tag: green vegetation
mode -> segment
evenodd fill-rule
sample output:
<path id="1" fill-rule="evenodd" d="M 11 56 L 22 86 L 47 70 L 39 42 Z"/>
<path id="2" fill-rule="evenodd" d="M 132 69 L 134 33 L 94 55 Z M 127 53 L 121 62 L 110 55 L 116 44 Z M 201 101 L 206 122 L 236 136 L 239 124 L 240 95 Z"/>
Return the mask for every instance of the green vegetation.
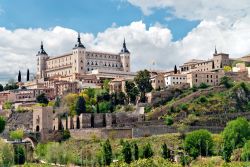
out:
<path id="1" fill-rule="evenodd" d="M 14 151 L 12 145 L 10 144 L 5 143 L 1 138 L 0 141 L 0 166 L 9 167 L 11 167 L 13 165 L 14 161 L 13 156 L 14 158 Z"/>
<path id="2" fill-rule="evenodd" d="M 129 164 L 132 162 L 132 152 L 130 143 L 127 141 L 126 141 L 121 145 L 123 146 L 122 151 L 124 161 Z"/>
<path id="3" fill-rule="evenodd" d="M 44 105 L 48 105 L 49 101 L 45 94 L 43 93 L 39 95 L 36 97 L 36 99 L 37 103 L 44 104 Z"/>
<path id="4" fill-rule="evenodd" d="M 165 142 L 164 145 L 163 143 L 161 147 L 162 151 L 161 153 L 163 158 L 166 159 L 170 159 L 170 151 L 167 146 Z"/>
<path id="5" fill-rule="evenodd" d="M 6 123 L 5 118 L 1 116 L 0 117 L 0 134 L 4 131 Z"/>
<path id="6" fill-rule="evenodd" d="M 25 163 L 25 153 L 24 148 L 25 150 L 24 146 L 18 145 L 14 147 L 14 160 L 15 164 L 17 164 L 21 165 Z"/>
<path id="7" fill-rule="evenodd" d="M 250 140 L 248 140 L 245 144 L 242 151 L 241 158 L 243 161 L 248 161 L 249 163 L 250 159 Z"/>
<path id="8" fill-rule="evenodd" d="M 142 158 L 148 159 L 149 158 L 153 156 L 154 154 L 154 153 L 152 149 L 150 144 L 148 142 L 144 147 L 143 145 L 142 154 Z"/>
<path id="9" fill-rule="evenodd" d="M 110 165 L 112 161 L 112 150 L 111 145 L 109 140 L 106 140 L 105 143 L 102 144 L 102 158 L 103 162 L 101 163 L 104 165 Z"/>
<path id="10" fill-rule="evenodd" d="M 4 101 L 3 108 L 4 109 L 12 109 L 13 107 L 11 102 L 7 101 L 5 103 Z"/>
<path id="11" fill-rule="evenodd" d="M 24 135 L 24 131 L 22 129 L 18 129 L 14 131 L 11 131 L 10 134 L 10 138 L 13 140 L 21 140 L 22 139 Z"/>

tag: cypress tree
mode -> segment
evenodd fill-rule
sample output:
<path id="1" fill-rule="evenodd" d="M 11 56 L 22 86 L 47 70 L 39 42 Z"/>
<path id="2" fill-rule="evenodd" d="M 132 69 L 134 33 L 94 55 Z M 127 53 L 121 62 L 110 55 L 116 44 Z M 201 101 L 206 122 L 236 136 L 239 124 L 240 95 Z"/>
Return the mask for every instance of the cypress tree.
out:
<path id="1" fill-rule="evenodd" d="M 110 165 L 112 161 L 112 148 L 108 139 L 107 139 L 103 145 L 102 146 L 102 150 L 104 165 Z"/>
<path id="2" fill-rule="evenodd" d="M 139 149 L 137 144 L 135 142 L 133 148 L 134 146 L 134 160 L 138 160 L 139 158 Z"/>
<path id="3" fill-rule="evenodd" d="M 30 76 L 29 69 L 27 69 L 27 81 L 31 80 L 30 79 Z"/>
<path id="4" fill-rule="evenodd" d="M 21 82 L 21 71 L 19 69 L 18 78 L 18 82 Z"/>
<path id="5" fill-rule="evenodd" d="M 132 155 L 131 146 L 129 142 L 127 140 L 123 145 L 122 152 L 124 160 L 126 163 L 130 164 L 132 160 Z"/>
<path id="6" fill-rule="evenodd" d="M 163 158 L 165 159 L 169 159 L 170 157 L 170 150 L 168 149 L 166 144 L 164 144 L 166 143 L 162 144 L 161 149 L 162 147 L 162 152 L 161 153 Z"/>
<path id="7" fill-rule="evenodd" d="M 153 156 L 154 153 L 152 149 L 150 144 L 149 143 L 147 144 L 143 147 L 143 158 L 147 159 Z"/>
<path id="8" fill-rule="evenodd" d="M 81 96 L 79 96 L 76 103 L 75 110 L 78 116 L 79 115 L 82 113 L 85 113 L 86 111 L 86 104 L 85 99 Z"/>
<path id="9" fill-rule="evenodd" d="M 175 64 L 174 70 L 174 74 L 177 74 L 177 66 Z"/>

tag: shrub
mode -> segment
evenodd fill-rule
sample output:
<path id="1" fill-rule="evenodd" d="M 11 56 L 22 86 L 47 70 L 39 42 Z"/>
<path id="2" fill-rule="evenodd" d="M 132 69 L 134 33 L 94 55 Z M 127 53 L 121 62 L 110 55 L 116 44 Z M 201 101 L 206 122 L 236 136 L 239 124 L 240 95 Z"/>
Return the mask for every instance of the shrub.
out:
<path id="1" fill-rule="evenodd" d="M 173 118 L 171 116 L 167 116 L 166 118 L 165 116 L 165 121 L 166 125 L 170 125 L 169 126 L 173 124 Z"/>
<path id="2" fill-rule="evenodd" d="M 184 103 L 180 105 L 180 109 L 184 111 L 187 111 L 188 109 L 188 104 Z"/>
<path id="3" fill-rule="evenodd" d="M 248 140 L 245 144 L 243 148 L 242 154 L 241 155 L 241 159 L 244 161 L 249 161 L 250 159 L 250 140 Z"/>
<path id="4" fill-rule="evenodd" d="M 220 85 L 223 85 L 227 88 L 231 88 L 233 86 L 233 82 L 229 77 L 225 76 L 223 77 L 222 77 L 220 81 Z"/>
<path id="5" fill-rule="evenodd" d="M 0 166 L 9 167 L 11 167 L 13 165 L 14 161 L 14 152 L 13 147 L 12 145 L 7 143 L 0 139 Z"/>
<path id="6" fill-rule="evenodd" d="M 63 138 L 62 136 L 63 140 L 66 140 L 70 138 L 71 137 L 70 132 L 69 130 L 64 130 L 63 133 Z"/>
<path id="7" fill-rule="evenodd" d="M 22 139 L 24 135 L 24 131 L 22 129 L 18 129 L 14 131 L 11 131 L 10 134 L 10 138 L 13 140 L 21 140 Z"/>
<path id="8" fill-rule="evenodd" d="M 124 108 L 125 112 L 132 111 L 134 111 L 134 107 L 131 105 L 125 105 Z"/>
<path id="9" fill-rule="evenodd" d="M 11 102 L 8 101 L 3 104 L 3 109 L 12 109 L 13 107 Z"/>
<path id="10" fill-rule="evenodd" d="M 199 155 L 203 156 L 207 156 L 212 154 L 212 152 L 213 142 L 212 137 L 210 132 L 206 130 L 197 130 L 187 134 L 187 135 L 184 141 L 184 145 L 185 149 L 189 154 L 191 157 L 195 158 L 199 156 Z"/>
<path id="11" fill-rule="evenodd" d="M 138 160 L 139 158 L 139 149 L 137 144 L 135 142 L 133 145 L 134 150 L 133 154 L 134 152 L 134 160 Z"/>
<path id="12" fill-rule="evenodd" d="M 200 96 L 202 97 L 199 97 L 198 101 L 200 102 L 198 103 L 205 103 L 209 100 L 204 96 Z"/>
<path id="13" fill-rule="evenodd" d="M 14 160 L 15 164 L 16 164 L 20 165 L 25 163 L 25 154 L 24 147 L 19 145 L 18 145 L 14 147 Z"/>
<path id="14" fill-rule="evenodd" d="M 182 166 L 189 166 L 190 162 L 191 164 L 192 158 L 187 155 L 182 154 L 180 157 L 180 162 Z"/>
<path id="15" fill-rule="evenodd" d="M 152 157 L 154 153 L 152 149 L 150 144 L 148 142 L 143 148 L 142 157 L 147 159 L 148 158 Z"/>
<path id="16" fill-rule="evenodd" d="M 39 103 L 47 105 L 49 102 L 49 101 L 45 94 L 43 93 L 39 95 L 36 97 L 37 104 L 38 103 Z"/>
<path id="17" fill-rule="evenodd" d="M 209 87 L 206 83 L 201 83 L 199 86 L 200 89 L 205 89 Z"/>
<path id="18" fill-rule="evenodd" d="M 243 146 L 245 142 L 245 141 L 250 139 L 250 126 L 246 118 L 236 118 L 238 119 L 229 122 L 222 133 L 224 144 L 223 153 L 223 157 L 226 162 L 230 161 L 230 159 L 232 152 L 234 148 L 239 148 Z"/>

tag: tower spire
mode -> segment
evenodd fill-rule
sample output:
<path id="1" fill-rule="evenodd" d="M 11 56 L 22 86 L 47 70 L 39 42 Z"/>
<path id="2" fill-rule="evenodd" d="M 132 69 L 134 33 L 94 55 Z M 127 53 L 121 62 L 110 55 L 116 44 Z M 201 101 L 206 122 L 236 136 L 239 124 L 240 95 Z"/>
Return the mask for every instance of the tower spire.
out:
<path id="1" fill-rule="evenodd" d="M 123 47 L 121 51 L 121 53 L 130 53 L 126 46 L 126 42 L 124 37 Z"/>
<path id="2" fill-rule="evenodd" d="M 81 42 L 80 32 L 78 32 L 77 44 L 74 46 L 77 47 L 85 48 L 85 47 Z"/>
<path id="3" fill-rule="evenodd" d="M 46 51 L 44 49 L 43 45 L 43 41 L 41 41 L 40 52 L 42 54 L 43 54 L 47 55 Z"/>
<path id="4" fill-rule="evenodd" d="M 217 51 L 216 46 L 215 44 L 215 53 L 213 54 L 217 55 Z"/>

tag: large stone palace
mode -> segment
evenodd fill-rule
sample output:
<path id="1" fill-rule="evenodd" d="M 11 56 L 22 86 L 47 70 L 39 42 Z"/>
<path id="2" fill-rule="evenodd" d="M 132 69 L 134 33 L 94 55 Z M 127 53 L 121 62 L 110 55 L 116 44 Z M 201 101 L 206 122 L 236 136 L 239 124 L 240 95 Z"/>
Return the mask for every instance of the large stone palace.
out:
<path id="1" fill-rule="evenodd" d="M 120 73 L 122 74 L 130 72 L 130 53 L 126 46 L 125 38 L 124 40 L 122 50 L 118 53 L 113 53 L 94 51 L 89 50 L 85 48 L 81 41 L 80 34 L 78 34 L 77 45 L 76 43 L 74 47 L 70 53 L 67 53 L 53 57 L 49 56 L 44 49 L 43 43 L 41 43 L 41 49 L 37 55 L 37 73 L 36 75 L 37 79 L 46 78 L 51 78 L 56 76 L 60 76 L 69 77 L 70 80 L 73 80 L 72 77 L 73 74 L 91 74 L 95 70 L 103 71 Z"/>

